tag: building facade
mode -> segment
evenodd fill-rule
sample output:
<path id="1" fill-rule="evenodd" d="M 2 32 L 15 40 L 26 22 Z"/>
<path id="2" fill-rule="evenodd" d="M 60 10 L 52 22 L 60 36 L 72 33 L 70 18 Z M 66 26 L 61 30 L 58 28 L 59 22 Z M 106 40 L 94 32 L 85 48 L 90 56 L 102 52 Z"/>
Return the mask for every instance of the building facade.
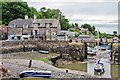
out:
<path id="1" fill-rule="evenodd" d="M 8 38 L 7 35 L 8 34 L 8 30 L 7 26 L 3 25 L 0 25 L 0 40 L 6 40 Z"/>
<path id="2" fill-rule="evenodd" d="M 11 21 L 8 26 L 8 39 L 15 39 L 19 40 L 24 39 L 22 40 L 27 39 L 35 39 L 50 40 L 56 40 L 57 36 L 58 33 L 59 35 L 59 32 L 61 29 L 59 20 L 55 19 L 17 19 L 12 21 Z"/>

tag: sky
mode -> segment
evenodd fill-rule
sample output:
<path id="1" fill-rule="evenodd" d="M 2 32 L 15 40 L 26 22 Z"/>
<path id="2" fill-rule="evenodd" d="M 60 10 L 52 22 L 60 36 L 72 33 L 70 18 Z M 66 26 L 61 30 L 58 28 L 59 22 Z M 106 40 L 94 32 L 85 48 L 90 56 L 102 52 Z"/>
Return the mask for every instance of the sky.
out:
<path id="1" fill-rule="evenodd" d="M 65 17 L 69 19 L 70 23 L 78 23 L 81 27 L 81 25 L 86 23 L 96 26 L 96 31 L 104 32 L 112 34 L 114 30 L 115 31 L 118 31 L 118 0 L 23 0 L 27 2 L 30 7 L 34 7 L 39 11 L 41 7 L 44 7 L 54 9 L 60 9 L 60 10 Z"/>

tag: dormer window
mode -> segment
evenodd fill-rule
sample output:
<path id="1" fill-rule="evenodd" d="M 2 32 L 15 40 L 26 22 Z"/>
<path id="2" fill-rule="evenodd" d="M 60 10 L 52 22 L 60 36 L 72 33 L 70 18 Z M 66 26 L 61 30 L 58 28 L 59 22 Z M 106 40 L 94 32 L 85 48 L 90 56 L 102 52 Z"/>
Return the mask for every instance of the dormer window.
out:
<path id="1" fill-rule="evenodd" d="M 15 24 L 13 24 L 9 26 L 12 28 L 15 28 Z"/>
<path id="2" fill-rule="evenodd" d="M 50 27 L 52 24 L 53 23 L 45 23 L 45 27 Z"/>
<path id="3" fill-rule="evenodd" d="M 28 28 L 28 24 L 24 24 L 23 26 L 24 28 Z"/>

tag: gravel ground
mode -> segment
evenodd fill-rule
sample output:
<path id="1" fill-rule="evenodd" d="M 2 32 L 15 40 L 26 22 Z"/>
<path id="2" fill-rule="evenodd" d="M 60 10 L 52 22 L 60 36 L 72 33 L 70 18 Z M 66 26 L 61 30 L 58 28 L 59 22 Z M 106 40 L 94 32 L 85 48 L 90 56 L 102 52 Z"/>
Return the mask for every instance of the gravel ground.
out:
<path id="1" fill-rule="evenodd" d="M 22 71 L 31 69 L 38 70 L 47 70 L 52 71 L 52 74 L 51 78 L 96 78 L 96 76 L 91 75 L 84 72 L 77 71 L 73 70 L 68 70 L 68 73 L 66 73 L 66 69 L 60 69 L 48 64 L 41 61 L 34 60 L 33 59 L 31 68 L 28 68 L 29 60 L 14 59 L 3 59 L 2 62 L 3 60 L 3 65 L 10 71 L 8 76 L 5 77 L 10 78 L 19 78 L 19 73 Z"/>
<path id="2" fill-rule="evenodd" d="M 28 68 L 29 63 L 30 59 L 37 58 L 45 58 L 45 57 L 49 58 L 54 56 L 58 56 L 58 54 L 52 54 L 54 53 L 48 54 L 41 54 L 37 52 L 18 52 L 20 53 L 5 54 L 0 54 L 1 57 L 2 55 L 2 60 L 4 67 L 8 69 L 9 71 L 9 75 L 8 75 L 4 77 L 11 78 L 19 78 L 19 73 L 25 70 L 33 70 L 31 69 L 36 70 L 47 70 L 52 71 L 52 75 L 51 78 L 97 78 L 95 77 L 99 78 L 97 76 L 91 75 L 85 72 L 78 71 L 72 70 L 67 69 L 68 71 L 68 73 L 66 73 L 66 69 L 64 69 L 57 68 L 51 65 L 38 60 L 32 60 L 32 64 L 31 68 Z"/>

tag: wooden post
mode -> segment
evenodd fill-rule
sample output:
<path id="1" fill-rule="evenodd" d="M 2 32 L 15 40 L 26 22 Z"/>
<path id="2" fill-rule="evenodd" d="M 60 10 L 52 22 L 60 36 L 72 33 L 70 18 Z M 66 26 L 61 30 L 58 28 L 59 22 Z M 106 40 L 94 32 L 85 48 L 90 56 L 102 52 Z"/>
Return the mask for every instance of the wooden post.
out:
<path id="1" fill-rule="evenodd" d="M 29 68 L 30 68 L 32 64 L 32 60 L 30 60 L 29 64 Z"/>
<path id="2" fill-rule="evenodd" d="M 120 63 L 120 49 L 119 48 L 120 48 L 118 44 L 118 63 L 119 65 Z"/>
<path id="3" fill-rule="evenodd" d="M 111 49 L 111 62 L 113 59 L 113 48 L 112 50 L 113 46 L 113 44 L 112 42 L 110 47 Z"/>
<path id="4" fill-rule="evenodd" d="M 114 65 L 115 63 L 115 54 L 114 56 Z"/>
<path id="5" fill-rule="evenodd" d="M 88 43 L 84 42 L 85 48 L 85 57 L 83 58 L 87 59 L 87 53 L 88 55 L 87 50 L 87 44 Z"/>

